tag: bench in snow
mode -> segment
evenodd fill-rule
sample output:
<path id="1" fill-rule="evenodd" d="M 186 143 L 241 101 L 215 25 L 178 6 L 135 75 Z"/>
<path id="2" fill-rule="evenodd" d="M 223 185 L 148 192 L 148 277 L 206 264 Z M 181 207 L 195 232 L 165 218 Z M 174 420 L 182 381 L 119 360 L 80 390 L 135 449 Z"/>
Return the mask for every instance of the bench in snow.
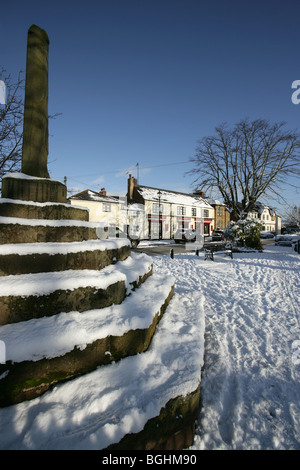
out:
<path id="1" fill-rule="evenodd" d="M 205 260 L 208 259 L 214 260 L 214 255 L 217 254 L 224 254 L 224 256 L 229 256 L 232 258 L 233 258 L 232 249 L 219 250 L 209 249 L 205 249 L 204 252 L 204 258 Z"/>

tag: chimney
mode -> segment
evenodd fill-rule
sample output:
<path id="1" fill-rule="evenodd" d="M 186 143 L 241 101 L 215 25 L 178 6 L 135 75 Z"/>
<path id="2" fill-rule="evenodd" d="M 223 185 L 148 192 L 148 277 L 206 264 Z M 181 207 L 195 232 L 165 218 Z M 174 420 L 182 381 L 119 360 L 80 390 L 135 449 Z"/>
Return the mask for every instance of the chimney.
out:
<path id="1" fill-rule="evenodd" d="M 129 174 L 128 182 L 128 186 L 127 195 L 129 201 L 131 201 L 133 199 L 134 189 L 137 185 L 137 179 L 132 176 L 133 175 Z"/>
<path id="2" fill-rule="evenodd" d="M 102 196 L 106 196 L 106 192 L 105 188 L 101 188 L 101 190 L 99 194 Z"/>
<path id="3" fill-rule="evenodd" d="M 200 197 L 205 198 L 205 194 L 204 191 L 200 190 L 195 190 L 193 194 L 195 196 L 196 196 Z"/>

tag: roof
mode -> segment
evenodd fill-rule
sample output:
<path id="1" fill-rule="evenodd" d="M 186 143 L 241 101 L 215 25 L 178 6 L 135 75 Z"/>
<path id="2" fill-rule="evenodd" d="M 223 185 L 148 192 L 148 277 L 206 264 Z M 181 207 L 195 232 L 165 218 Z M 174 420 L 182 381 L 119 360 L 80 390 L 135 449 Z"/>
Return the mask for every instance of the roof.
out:
<path id="1" fill-rule="evenodd" d="M 135 190 L 142 196 L 144 200 L 148 200 L 156 202 L 166 203 L 170 203 L 189 206 L 198 207 L 212 208 L 210 204 L 204 199 L 202 197 L 189 194 L 162 189 L 149 187 L 145 186 L 136 186 Z"/>
<path id="2" fill-rule="evenodd" d="M 225 203 L 222 202 L 216 199 L 210 198 L 206 198 L 210 205 L 214 205 L 225 206 Z"/>
<path id="3" fill-rule="evenodd" d="M 276 215 L 275 212 L 274 208 L 271 207 L 265 204 L 258 201 L 257 201 L 255 205 L 255 207 L 254 211 L 257 211 L 260 215 L 265 210 L 269 210 L 270 215 Z"/>
<path id="4" fill-rule="evenodd" d="M 119 199 L 115 197 L 101 195 L 101 194 L 94 191 L 88 189 L 76 194 L 71 196 L 70 199 L 77 200 L 91 201 L 109 203 L 119 203 Z"/>

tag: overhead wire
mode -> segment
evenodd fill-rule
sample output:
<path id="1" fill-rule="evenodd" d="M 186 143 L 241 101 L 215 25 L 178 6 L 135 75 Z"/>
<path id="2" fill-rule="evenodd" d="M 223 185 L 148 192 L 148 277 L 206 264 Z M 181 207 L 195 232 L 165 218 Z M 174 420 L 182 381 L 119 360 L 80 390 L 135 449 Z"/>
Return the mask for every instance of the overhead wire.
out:
<path id="1" fill-rule="evenodd" d="M 133 171 L 135 167 L 132 166 L 126 169 L 125 168 L 102 172 L 98 175 L 94 173 L 93 174 L 77 175 L 72 176 L 64 175 L 68 178 L 67 179 L 75 182 L 81 184 L 85 184 L 81 181 L 76 180 L 77 177 L 84 178 L 91 177 L 93 176 L 97 180 L 97 176 L 101 176 L 107 174 L 112 174 L 121 172 L 128 173 L 131 171 Z M 188 159 L 187 161 L 168 163 L 161 164 L 144 167 L 139 167 L 139 170 L 146 170 L 154 168 L 162 167 L 179 165 L 189 163 L 191 162 Z"/>

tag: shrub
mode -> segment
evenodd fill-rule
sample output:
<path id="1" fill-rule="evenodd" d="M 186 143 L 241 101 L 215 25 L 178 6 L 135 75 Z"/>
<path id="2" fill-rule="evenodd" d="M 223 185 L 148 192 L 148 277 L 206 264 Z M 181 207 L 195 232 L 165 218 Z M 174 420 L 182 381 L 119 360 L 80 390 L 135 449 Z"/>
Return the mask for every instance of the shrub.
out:
<path id="1" fill-rule="evenodd" d="M 262 250 L 262 246 L 260 238 L 260 233 L 264 226 L 259 222 L 249 218 L 241 219 L 236 222 L 230 221 L 225 231 L 226 236 L 233 241 L 234 245 L 241 247 L 245 247 L 257 249 Z"/>

